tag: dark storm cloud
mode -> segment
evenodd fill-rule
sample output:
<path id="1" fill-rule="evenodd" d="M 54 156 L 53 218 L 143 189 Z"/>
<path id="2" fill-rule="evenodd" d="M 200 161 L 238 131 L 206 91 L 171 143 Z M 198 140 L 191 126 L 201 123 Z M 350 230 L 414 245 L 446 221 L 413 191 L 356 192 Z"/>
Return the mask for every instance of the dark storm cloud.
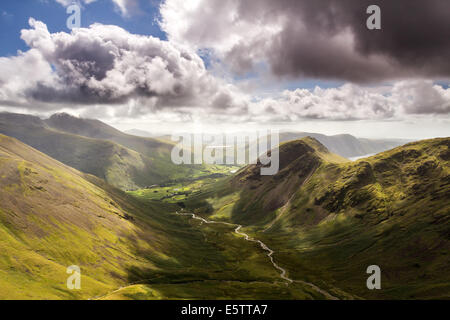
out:
<path id="1" fill-rule="evenodd" d="M 372 55 L 380 55 L 386 58 L 389 65 L 394 67 L 401 77 L 403 72 L 412 74 L 416 72 L 421 75 L 426 76 L 445 77 L 450 75 L 450 1 L 444 0 L 432 0 L 428 1 L 416 0 L 386 0 L 382 1 L 366 0 L 353 1 L 349 0 L 303 1 L 282 0 L 271 3 L 279 7 L 273 10 L 283 10 L 283 8 L 295 8 L 292 12 L 297 13 L 306 26 L 311 37 L 325 37 L 324 41 L 314 43 L 306 42 L 306 46 L 310 50 L 300 50 L 301 42 L 292 41 L 296 36 L 297 22 L 293 17 L 287 22 L 285 33 L 280 34 L 282 39 L 272 52 L 271 59 L 275 72 L 279 74 L 290 73 L 296 74 L 304 72 L 309 75 L 315 75 L 313 70 L 318 70 L 318 76 L 334 75 L 350 80 L 378 79 L 384 77 L 396 77 L 391 68 L 382 69 L 370 63 L 365 67 L 347 55 L 341 55 L 337 52 L 327 52 L 326 39 L 347 28 L 351 29 L 355 40 L 354 49 L 356 53 L 365 57 Z M 371 4 L 376 4 L 381 8 L 382 24 L 382 30 L 369 30 L 366 26 L 367 15 L 366 10 Z M 281 59 L 277 59 L 276 51 L 287 53 L 288 60 L 285 55 L 280 55 Z M 288 61 L 288 69 L 284 62 Z"/>
<path id="2" fill-rule="evenodd" d="M 273 73 L 278 76 L 328 78 L 360 82 L 412 77 L 431 77 L 442 78 L 450 76 L 450 2 L 446 0 L 325 0 L 318 1 L 304 0 L 267 0 L 249 1 L 227 0 L 202 0 L 195 9 L 189 8 L 183 12 L 182 0 L 166 0 L 162 7 L 163 20 L 162 25 L 172 39 L 180 42 L 187 41 L 197 46 L 213 47 L 237 71 L 253 67 L 252 63 L 259 59 L 268 63 Z M 370 5 L 378 5 L 381 9 L 381 21 L 382 30 L 369 30 L 366 26 L 366 21 L 369 16 L 366 11 Z M 177 24 L 174 19 L 185 18 L 184 24 Z M 199 28 L 206 23 L 208 28 Z"/>

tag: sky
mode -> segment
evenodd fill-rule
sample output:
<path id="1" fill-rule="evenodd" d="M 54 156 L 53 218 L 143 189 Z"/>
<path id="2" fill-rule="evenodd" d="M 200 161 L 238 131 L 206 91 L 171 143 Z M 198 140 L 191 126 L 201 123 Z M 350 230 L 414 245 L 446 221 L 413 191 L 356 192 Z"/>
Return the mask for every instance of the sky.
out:
<path id="1" fill-rule="evenodd" d="M 350 133 L 360 137 L 419 139 L 450 135 L 450 2 L 446 0 L 344 0 L 340 1 L 278 0 L 241 1 L 237 0 L 26 0 L 17 1 L 3 0 L 0 8 L 0 111 L 35 114 L 44 117 L 60 111 L 87 118 L 96 118 L 123 130 L 135 128 L 155 133 L 170 133 L 175 131 L 218 132 L 273 129 L 318 132 L 328 134 Z M 367 8 L 375 3 L 380 9 L 381 30 L 370 30 L 366 25 L 368 17 Z M 80 27 L 70 30 L 67 26 L 67 7 L 73 4 L 81 7 Z"/>

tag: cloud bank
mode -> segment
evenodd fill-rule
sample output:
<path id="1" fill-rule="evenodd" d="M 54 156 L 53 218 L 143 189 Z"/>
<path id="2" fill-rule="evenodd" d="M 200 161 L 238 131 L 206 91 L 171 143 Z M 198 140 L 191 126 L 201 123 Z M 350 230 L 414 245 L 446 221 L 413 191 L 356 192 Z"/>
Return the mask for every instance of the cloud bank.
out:
<path id="1" fill-rule="evenodd" d="M 261 63 L 267 64 L 272 74 L 281 77 L 294 78 L 303 77 L 340 80 L 360 83 L 409 78 L 450 78 L 450 33 L 449 22 L 450 2 L 445 0 L 430 0 L 425 3 L 421 0 L 358 0 L 324 0 L 320 1 L 300 0 L 265 0 L 251 1 L 229 0 L 198 0 L 194 1 L 174 0 L 165 0 L 161 6 L 161 26 L 167 33 L 171 42 L 187 44 L 196 49 L 210 49 L 234 71 L 239 73 L 252 71 Z M 368 30 L 366 26 L 366 9 L 373 4 L 379 5 L 382 13 L 382 30 Z"/>
<path id="2" fill-rule="evenodd" d="M 337 88 L 324 89 L 317 87 L 312 90 L 300 89 L 284 91 L 281 97 L 277 99 L 265 99 L 256 104 L 253 110 L 255 118 L 267 121 L 272 120 L 290 122 L 299 121 L 303 119 L 344 120 L 372 120 L 403 119 L 409 116 L 431 114 L 438 116 L 448 115 L 450 111 L 450 90 L 438 85 L 434 85 L 432 81 L 418 80 L 399 81 L 392 86 L 374 87 L 370 88 L 352 84 L 346 84 Z"/>
<path id="3" fill-rule="evenodd" d="M 94 24 L 87 28 L 74 29 L 71 33 L 50 33 L 43 22 L 30 19 L 30 28 L 22 31 L 21 37 L 31 49 L 12 57 L 0 57 L 0 106 L 38 112 L 46 112 L 74 110 L 87 117 L 133 119 L 155 114 L 162 121 L 197 121 L 239 123 L 297 122 L 306 119 L 336 120 L 341 121 L 366 119 L 375 120 L 406 119 L 419 116 L 447 117 L 450 112 L 450 88 L 418 77 L 394 82 L 388 85 L 379 84 L 370 86 L 354 83 L 348 83 L 335 88 L 324 88 L 287 90 L 270 98 L 264 98 L 250 95 L 235 82 L 216 76 L 206 68 L 204 62 L 197 52 L 201 48 L 191 44 L 204 38 L 228 59 L 242 69 L 253 68 L 253 60 L 263 59 L 273 43 L 264 41 L 264 37 L 286 31 L 263 20 L 235 22 L 227 33 L 226 28 L 210 35 L 210 31 L 203 28 L 204 33 L 192 32 L 191 37 L 201 37 L 195 41 L 187 37 L 188 43 L 172 39 L 165 41 L 154 37 L 132 34 L 117 26 Z M 321 54 L 315 54 L 319 65 L 309 64 L 310 71 L 301 66 L 301 72 L 310 72 L 317 74 L 323 68 L 321 77 L 346 75 L 353 78 L 374 76 L 364 74 L 370 68 L 365 64 L 383 65 L 388 59 L 380 58 L 368 62 L 354 53 L 350 47 L 345 47 L 346 35 L 338 32 L 334 36 L 335 42 L 312 37 L 310 41 L 323 41 L 321 52 L 325 56 L 329 49 L 325 44 L 340 46 L 348 53 L 348 61 L 320 62 Z M 244 34 L 254 34 L 253 38 L 249 37 L 249 44 L 256 40 L 260 45 L 248 46 L 247 53 L 236 50 L 236 39 L 229 36 L 241 29 L 247 30 Z M 222 1 L 221 13 L 231 19 L 241 21 L 241 17 L 233 15 L 234 1 Z M 265 8 L 255 12 L 255 18 L 264 16 Z M 203 8 L 207 13 L 214 8 L 214 0 L 210 0 L 210 7 Z M 192 28 L 190 23 L 183 23 L 183 28 L 177 26 L 177 30 Z M 196 13 L 200 8 L 193 6 L 185 9 Z M 285 64 L 293 63 L 284 55 Z M 164 5 L 173 4 L 173 0 L 168 0 Z M 397 59 L 392 52 L 390 60 Z M 408 63 L 406 59 L 398 64 Z"/>

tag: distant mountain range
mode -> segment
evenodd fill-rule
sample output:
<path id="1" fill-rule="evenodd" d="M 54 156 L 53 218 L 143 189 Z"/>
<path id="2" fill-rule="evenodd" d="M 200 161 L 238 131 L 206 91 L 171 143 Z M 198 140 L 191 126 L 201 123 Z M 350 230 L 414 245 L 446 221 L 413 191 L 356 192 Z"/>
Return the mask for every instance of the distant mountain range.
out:
<path id="1" fill-rule="evenodd" d="M 43 120 L 36 116 L 8 113 L 0 113 L 0 133 L 16 138 L 60 161 L 83 172 L 89 173 L 106 180 L 110 184 L 125 190 L 131 190 L 153 185 L 185 180 L 222 172 L 227 173 L 227 169 L 219 166 L 199 165 L 192 165 L 178 166 L 172 163 L 170 156 L 174 143 L 166 136 L 150 138 L 133 135 L 122 132 L 98 120 L 78 118 L 64 113 L 54 115 L 47 119 Z M 280 142 L 292 140 L 307 136 L 314 137 L 332 151 L 344 157 L 360 156 L 385 150 L 403 143 L 397 140 L 377 140 L 359 139 L 349 135 L 328 136 L 312 133 L 296 133 L 290 132 L 280 134 Z"/>
<path id="2" fill-rule="evenodd" d="M 126 134 L 98 120 L 76 118 L 67 114 L 56 114 L 44 121 L 38 117 L 28 115 L 8 113 L 0 113 L 0 133 L 16 138 L 58 160 L 83 172 L 92 174 L 105 180 L 112 185 L 124 190 L 141 188 L 151 185 L 183 180 L 200 176 L 216 173 L 215 167 L 212 173 L 208 166 L 195 165 L 189 166 L 178 166 L 172 163 L 170 155 L 173 148 L 173 144 L 155 139 L 138 137 Z"/>
<path id="3" fill-rule="evenodd" d="M 156 138 L 161 136 L 162 135 L 153 134 L 149 132 L 143 130 L 135 129 L 129 129 L 131 130 L 126 130 L 123 132 L 132 135 L 141 137 Z"/>
<path id="4" fill-rule="evenodd" d="M 284 132 L 280 134 L 280 142 L 284 142 L 293 140 L 297 140 L 308 136 L 316 139 L 332 152 L 347 158 L 357 157 L 379 153 L 404 144 L 412 141 L 411 140 L 397 139 L 373 139 L 357 138 L 348 134 L 344 134 L 328 136 L 323 134 L 302 132 Z"/>
<path id="5" fill-rule="evenodd" d="M 375 154 L 379 152 L 385 151 L 412 141 L 413 140 L 399 139 L 375 139 L 357 138 L 351 135 L 347 134 L 333 135 L 329 136 L 324 134 L 305 132 L 280 132 L 279 138 L 281 143 L 289 141 L 296 140 L 309 136 L 315 138 L 332 152 L 347 158 L 352 158 Z M 171 143 L 170 135 L 157 135 L 146 131 L 135 129 L 125 131 L 126 133 L 143 137 L 152 137 L 167 142 Z"/>

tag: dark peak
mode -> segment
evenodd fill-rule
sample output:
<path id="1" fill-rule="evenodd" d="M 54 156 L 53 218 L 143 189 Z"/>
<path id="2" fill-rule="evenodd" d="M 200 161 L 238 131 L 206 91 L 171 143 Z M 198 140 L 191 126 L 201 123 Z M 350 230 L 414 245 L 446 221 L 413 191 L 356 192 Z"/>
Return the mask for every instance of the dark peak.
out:
<path id="1" fill-rule="evenodd" d="M 79 124 L 84 123 L 92 121 L 98 121 L 75 116 L 65 112 L 59 112 L 61 113 L 57 113 L 53 114 L 49 119 L 46 120 L 52 122 L 52 121 L 59 122 L 64 122 L 81 123 Z"/>
<path id="2" fill-rule="evenodd" d="M 303 138 L 303 139 L 291 141 L 280 145 L 279 151 L 280 155 L 280 160 L 283 162 L 290 162 L 303 155 L 308 153 L 312 153 L 316 150 L 308 142 L 308 138 Z"/>
<path id="3" fill-rule="evenodd" d="M 328 149 L 317 139 L 314 137 L 308 136 L 301 139 L 285 142 L 280 145 L 280 155 L 282 154 L 286 155 L 289 154 L 289 158 L 294 157 L 298 157 L 303 155 L 306 153 L 330 153 Z"/>
<path id="4" fill-rule="evenodd" d="M 50 119 L 55 118 L 55 119 L 68 118 L 78 118 L 76 117 L 71 115 L 65 112 L 59 112 L 61 113 L 56 113 L 51 116 Z"/>
<path id="5" fill-rule="evenodd" d="M 329 153 L 330 152 L 326 146 L 319 141 L 316 137 L 309 136 L 303 139 L 304 142 L 309 144 L 310 146 L 316 150 L 316 151 Z"/>
<path id="6" fill-rule="evenodd" d="M 52 115 L 48 120 L 64 120 L 78 122 L 96 122 L 100 123 L 102 122 L 96 119 L 85 118 L 77 116 L 75 116 L 65 112 L 60 112 Z"/>
<path id="7" fill-rule="evenodd" d="M 275 150 L 278 151 L 279 161 L 279 172 L 274 176 L 284 176 L 287 171 L 298 172 L 304 169 L 309 171 L 316 167 L 318 163 L 322 161 L 322 155 L 330 152 L 315 138 L 307 137 L 297 140 L 289 141 L 281 144 L 281 145 L 268 153 L 272 156 Z M 238 175 L 238 179 L 245 175 L 247 179 L 254 180 L 259 180 L 261 175 L 260 172 L 262 165 L 258 160 L 258 164 L 254 165 L 250 165 Z"/>
<path id="8" fill-rule="evenodd" d="M 112 127 L 98 120 L 77 117 L 66 113 L 56 113 L 49 118 L 45 122 L 51 127 L 57 130 L 93 138 L 106 139 L 116 135 L 120 135 L 124 134 Z"/>
<path id="9" fill-rule="evenodd" d="M 7 112 L 4 112 L 0 113 L 0 121 L 4 122 L 8 124 L 26 125 L 29 126 L 31 125 L 36 126 L 45 126 L 45 124 L 42 119 L 37 116 L 24 114 L 12 113 Z"/>
<path id="10" fill-rule="evenodd" d="M 82 127 L 86 126 L 86 120 L 81 118 L 76 117 L 67 113 L 57 113 L 55 114 L 54 114 L 48 119 L 46 121 L 49 125 L 54 126 L 54 127 L 64 129 L 64 127 L 69 125 L 72 126 Z"/>

